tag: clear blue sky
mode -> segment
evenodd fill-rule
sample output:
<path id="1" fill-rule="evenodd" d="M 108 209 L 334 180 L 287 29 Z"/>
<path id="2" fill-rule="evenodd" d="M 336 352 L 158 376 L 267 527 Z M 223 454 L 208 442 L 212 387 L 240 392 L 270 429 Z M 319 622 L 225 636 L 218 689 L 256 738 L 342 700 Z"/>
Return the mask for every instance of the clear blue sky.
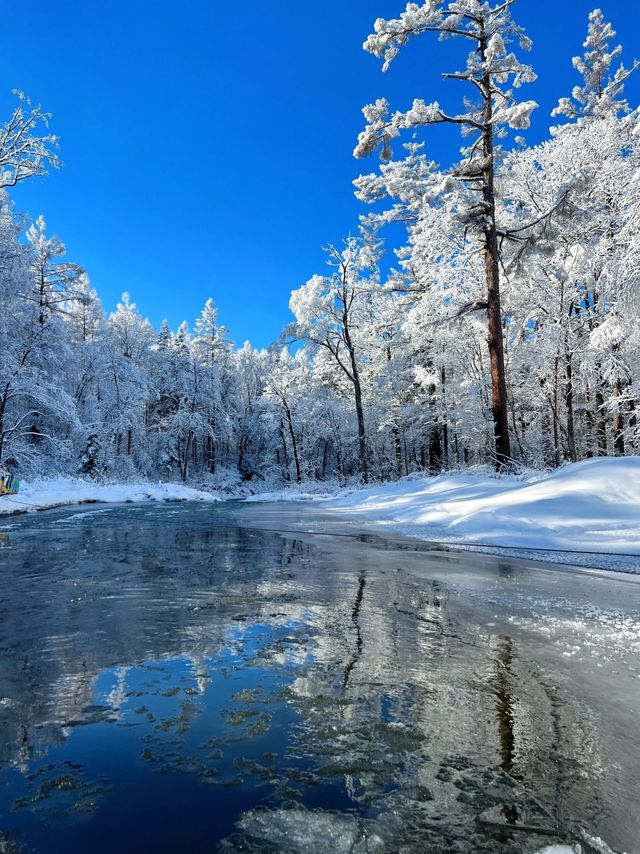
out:
<path id="1" fill-rule="evenodd" d="M 82 0 L 34 0 L 11 15 L 2 40 L 1 115 L 7 116 L 12 104 L 11 88 L 19 87 L 53 114 L 52 130 L 60 136 L 64 169 L 14 191 L 18 208 L 34 216 L 44 213 L 51 230 L 67 243 L 70 258 L 85 266 L 107 309 L 112 310 L 122 291 L 129 290 L 141 311 L 157 326 L 165 315 L 175 329 L 182 319 L 192 322 L 209 295 L 213 297 L 235 341 L 267 345 L 289 320 L 288 293 L 324 267 L 321 246 L 355 230 L 363 206 L 353 198 L 351 180 L 377 163 L 356 161 L 350 154 L 362 125 L 361 106 L 383 95 L 401 109 L 415 97 L 456 104 L 461 84 L 441 82 L 440 72 L 456 68 L 465 48 L 459 41 L 442 44 L 426 36 L 414 42 L 383 76 L 379 62 L 360 48 L 376 16 L 395 17 L 405 5 L 404 0 L 328 0 L 318 3 L 257 0 L 221 3 L 216 0 L 110 0 L 104 4 Z M 546 135 L 551 107 L 577 83 L 570 56 L 581 52 L 588 15 L 597 0 L 518 0 L 513 13 L 535 43 L 530 59 L 540 78 L 525 94 L 541 103 L 527 137 L 533 143 Z M 617 30 L 627 64 L 640 53 L 636 0 L 606 0 L 600 5 Z M 427 153 L 440 162 L 452 160 L 451 137 L 434 128 Z M 640 100 L 639 74 L 626 90 L 633 106 Z"/>

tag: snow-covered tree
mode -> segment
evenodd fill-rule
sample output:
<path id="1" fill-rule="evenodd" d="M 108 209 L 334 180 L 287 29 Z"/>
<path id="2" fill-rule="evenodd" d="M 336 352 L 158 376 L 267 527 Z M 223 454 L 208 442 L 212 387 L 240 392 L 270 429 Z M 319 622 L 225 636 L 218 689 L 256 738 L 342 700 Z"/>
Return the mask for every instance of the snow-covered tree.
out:
<path id="1" fill-rule="evenodd" d="M 471 96 L 466 98 L 464 112 L 450 114 L 438 103 L 415 99 L 409 111 L 390 113 L 387 100 L 381 99 L 363 110 L 368 125 L 360 134 L 354 155 L 362 158 L 380 147 L 383 161 L 392 158 L 391 143 L 403 131 L 443 124 L 458 125 L 465 136 L 473 140 L 463 152 L 463 160 L 447 172 L 439 190 L 456 210 L 459 226 L 474 234 L 484 256 L 486 291 L 487 335 L 490 363 L 496 463 L 499 468 L 511 461 L 503 341 L 503 321 L 500 293 L 500 263 L 499 228 L 496 215 L 495 175 L 497 164 L 496 138 L 504 137 L 508 129 L 522 129 L 529 126 L 530 114 L 537 105 L 534 101 L 518 101 L 513 90 L 536 79 L 531 67 L 522 63 L 507 47 L 515 38 L 526 51 L 531 43 L 511 18 L 512 0 L 493 5 L 479 0 L 429 0 L 421 5 L 409 3 L 399 19 L 375 20 L 374 31 L 363 44 L 365 49 L 384 61 L 385 72 L 409 39 L 428 33 L 462 39 L 470 45 L 465 68 L 445 75 L 446 79 L 469 84 Z"/>
<path id="2" fill-rule="evenodd" d="M 610 48 L 610 42 L 617 35 L 610 23 L 606 22 L 601 9 L 594 9 L 589 16 L 588 33 L 583 46 L 586 50 L 582 57 L 576 56 L 572 59 L 574 67 L 583 78 L 582 85 L 575 85 L 571 97 L 562 97 L 551 115 L 575 118 L 600 118 L 629 112 L 629 105 L 622 96 L 627 79 L 638 67 L 639 62 L 634 62 L 629 70 L 621 63 L 614 72 L 613 66 L 623 51 L 621 45 Z"/>
<path id="3" fill-rule="evenodd" d="M 361 361 L 357 338 L 358 317 L 370 292 L 370 285 L 364 277 L 371 264 L 368 247 L 355 238 L 348 238 L 342 251 L 332 246 L 327 248 L 328 264 L 335 269 L 331 276 L 316 275 L 291 295 L 290 308 L 296 319 L 296 331 L 299 336 L 328 351 L 339 368 L 351 385 L 358 427 L 358 441 L 360 468 L 364 482 L 368 482 L 369 472 Z"/>
<path id="4" fill-rule="evenodd" d="M 8 121 L 0 127 L 0 188 L 8 188 L 30 178 L 46 174 L 48 164 L 56 169 L 61 164 L 55 151 L 58 146 L 57 136 L 47 133 L 50 115 L 42 110 L 40 105 L 33 106 L 27 96 L 19 90 L 14 90 L 18 103 Z M 44 136 L 36 134 L 42 125 L 45 130 Z"/>
<path id="5" fill-rule="evenodd" d="M 83 276 L 82 268 L 72 262 L 61 260 L 66 254 L 66 247 L 56 236 L 46 237 L 46 221 L 43 216 L 39 216 L 35 223 L 28 228 L 26 236 L 32 248 L 30 255 L 31 263 L 32 284 L 30 297 L 38 307 L 38 318 L 41 326 L 51 314 L 63 312 L 66 304 L 72 301 L 77 303 L 82 298 Z"/>

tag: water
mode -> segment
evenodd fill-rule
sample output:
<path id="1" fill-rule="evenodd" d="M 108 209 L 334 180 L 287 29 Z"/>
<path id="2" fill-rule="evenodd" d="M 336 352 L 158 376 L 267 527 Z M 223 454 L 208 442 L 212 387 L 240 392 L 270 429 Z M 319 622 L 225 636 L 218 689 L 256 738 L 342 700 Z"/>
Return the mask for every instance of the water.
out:
<path id="1" fill-rule="evenodd" d="M 377 539 L 298 506 L 228 505 L 119 506 L 56 511 L 0 522 L 0 852 L 340 851 L 523 852 L 563 841 L 593 851 L 599 836 L 614 850 L 640 851 L 640 702 L 640 579 L 517 564 L 477 555 L 441 553 L 415 543 Z"/>

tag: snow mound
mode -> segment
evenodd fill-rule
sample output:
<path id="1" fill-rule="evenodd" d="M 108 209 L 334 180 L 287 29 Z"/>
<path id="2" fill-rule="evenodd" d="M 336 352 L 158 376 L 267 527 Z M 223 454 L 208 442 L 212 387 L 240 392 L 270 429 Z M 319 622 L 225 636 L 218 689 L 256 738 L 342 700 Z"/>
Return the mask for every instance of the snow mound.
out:
<path id="1" fill-rule="evenodd" d="M 532 550 L 556 550 L 560 552 L 608 554 L 638 558 L 636 569 L 640 569 L 640 457 L 597 458 L 566 466 L 550 474 L 525 478 L 461 473 L 446 474 L 438 477 L 409 478 L 393 483 L 359 490 L 330 501 L 325 506 L 333 511 L 372 521 L 383 522 L 402 532 L 449 544 Z"/>
<path id="2" fill-rule="evenodd" d="M 88 503 L 111 503 L 157 501 L 220 501 L 220 497 L 213 493 L 198 490 L 174 483 L 100 484 L 78 479 L 54 479 L 37 481 L 22 484 L 18 495 L 0 497 L 0 515 L 47 509 L 61 506 Z"/>

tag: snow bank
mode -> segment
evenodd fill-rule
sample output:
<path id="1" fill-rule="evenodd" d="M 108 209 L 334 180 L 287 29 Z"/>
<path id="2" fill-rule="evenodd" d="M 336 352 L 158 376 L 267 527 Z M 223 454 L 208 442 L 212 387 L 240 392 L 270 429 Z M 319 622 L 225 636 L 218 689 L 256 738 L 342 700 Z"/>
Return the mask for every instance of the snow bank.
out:
<path id="1" fill-rule="evenodd" d="M 300 484 L 292 484 L 281 490 L 260 492 L 244 497 L 247 502 L 300 501 L 314 501 L 325 500 L 338 497 L 346 493 L 345 487 L 341 487 L 337 481 L 328 481 L 324 482 L 308 482 Z"/>
<path id="2" fill-rule="evenodd" d="M 126 502 L 192 500 L 207 501 L 217 501 L 222 500 L 215 494 L 197 490 L 176 483 L 100 484 L 78 479 L 54 479 L 22 484 L 18 495 L 0 497 L 0 515 L 17 513 L 34 510 L 42 510 L 67 505 L 87 503 L 113 503 Z"/>
<path id="3" fill-rule="evenodd" d="M 432 478 L 411 476 L 395 483 L 358 490 L 327 502 L 325 508 L 360 519 L 385 523 L 400 532 L 452 545 L 572 552 L 572 563 L 579 552 L 614 555 L 610 562 L 587 560 L 587 565 L 640 570 L 640 457 L 598 458 L 566 466 L 548 475 L 526 478 L 457 473 Z M 554 561 L 563 559 L 555 552 Z"/>

